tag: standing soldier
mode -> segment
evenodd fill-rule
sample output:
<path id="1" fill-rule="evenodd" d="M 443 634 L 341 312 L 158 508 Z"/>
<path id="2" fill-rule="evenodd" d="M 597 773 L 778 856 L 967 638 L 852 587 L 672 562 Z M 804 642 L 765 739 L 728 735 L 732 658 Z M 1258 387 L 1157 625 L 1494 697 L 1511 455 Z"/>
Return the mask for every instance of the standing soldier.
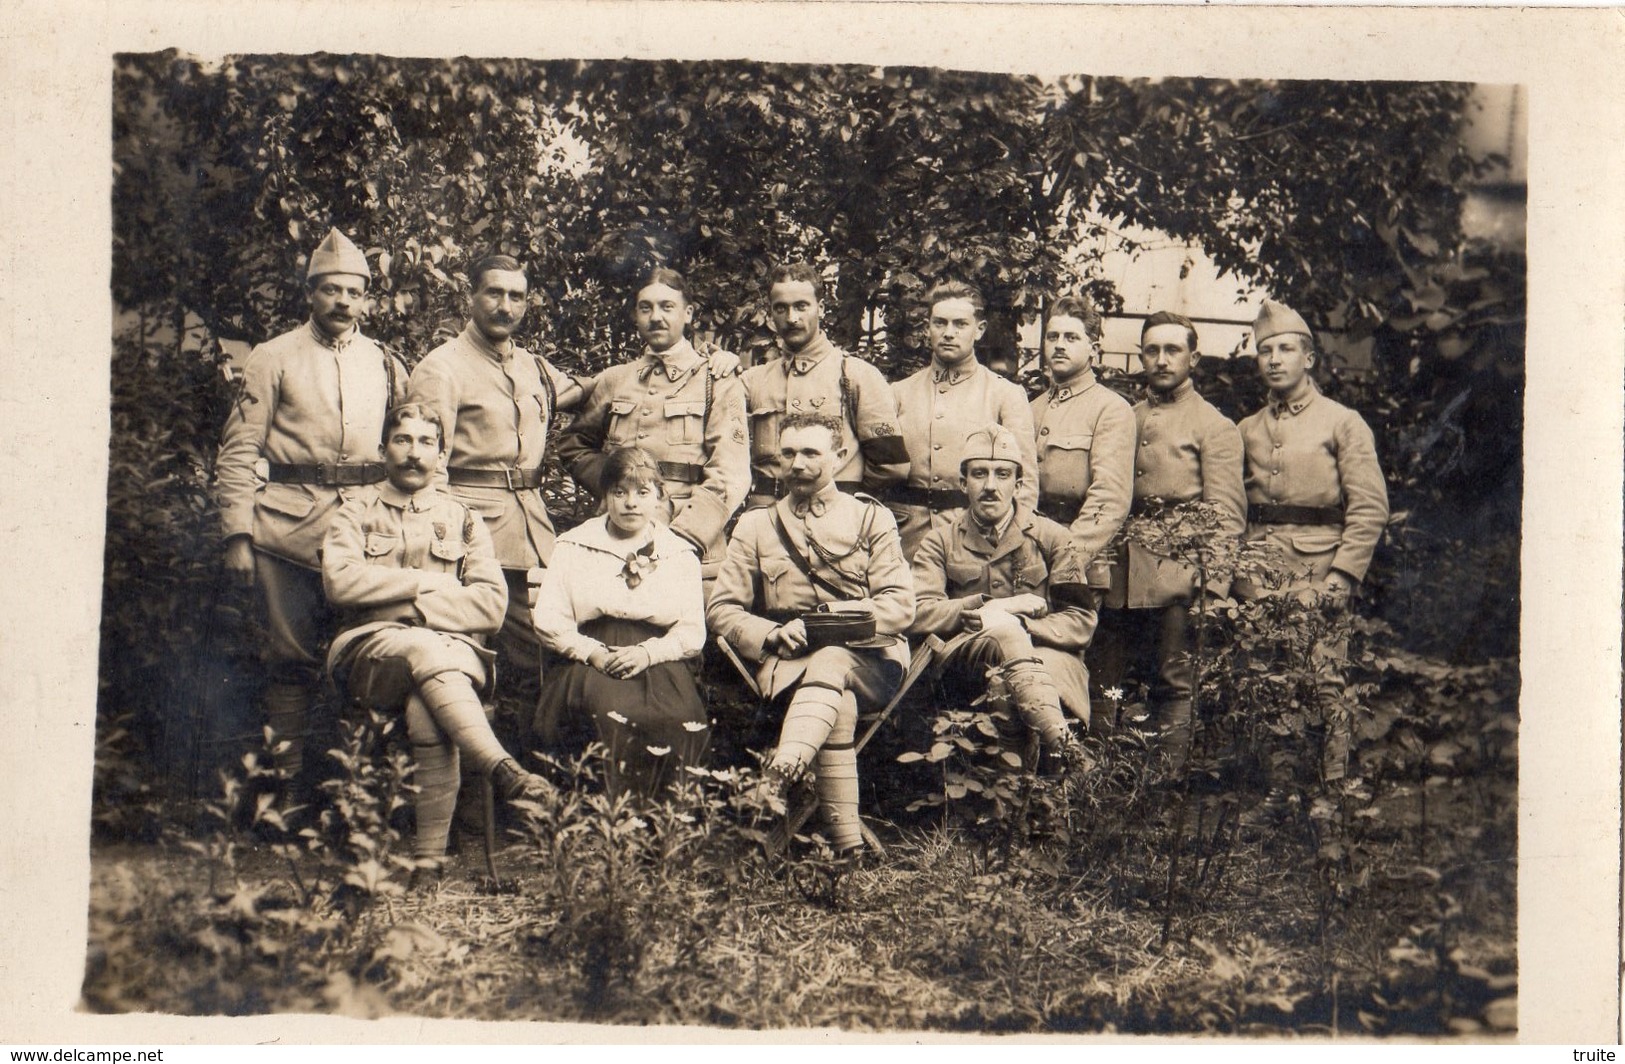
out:
<path id="1" fill-rule="evenodd" d="M 1220 536 L 1235 542 L 1246 524 L 1241 442 L 1236 426 L 1196 392 L 1190 377 L 1198 356 L 1195 325 L 1184 316 L 1160 310 L 1147 318 L 1142 328 L 1140 359 L 1146 375 L 1146 396 L 1132 408 L 1138 435 L 1131 513 L 1142 514 L 1195 499 L 1215 505 L 1220 513 Z M 1103 686 L 1120 686 L 1132 662 L 1154 647 L 1156 668 L 1150 694 L 1150 717 L 1160 732 L 1162 748 L 1176 767 L 1183 764 L 1191 742 L 1194 671 L 1189 652 L 1190 607 L 1199 590 L 1197 570 L 1185 563 L 1157 555 L 1139 544 L 1127 543 L 1116 552 L 1095 652 L 1096 680 Z M 1212 579 L 1204 590 L 1219 597 L 1229 593 L 1228 579 Z"/>
<path id="2" fill-rule="evenodd" d="M 1005 426 L 1017 437 L 1025 467 L 1038 468 L 1033 446 L 1032 417 L 1023 388 L 985 368 L 975 358 L 975 344 L 986 329 L 984 300 L 978 289 L 959 282 L 946 282 L 933 287 L 925 298 L 929 307 L 928 335 L 932 351 L 931 363 L 893 386 L 899 413 L 899 424 L 910 462 L 907 484 L 893 487 L 886 497 L 897 516 L 905 553 L 911 556 L 930 527 L 951 528 L 954 511 L 967 505 L 963 491 L 958 488 L 961 452 L 968 434 L 991 423 Z M 1037 483 L 1023 483 L 1017 501 L 1031 510 L 1037 502 Z"/>
<path id="3" fill-rule="evenodd" d="M 1269 394 L 1264 408 L 1241 421 L 1239 428 L 1245 452 L 1245 481 L 1248 506 L 1247 541 L 1263 541 L 1279 549 L 1302 574 L 1288 586 L 1316 591 L 1334 609 L 1345 609 L 1354 588 L 1363 579 L 1388 518 L 1387 492 L 1370 428 L 1356 412 L 1320 394 L 1309 372 L 1318 358 L 1311 331 L 1299 314 L 1282 304 L 1266 299 L 1252 328 L 1257 362 Z M 1326 780 L 1340 779 L 1346 774 L 1349 738 L 1346 723 L 1333 722 L 1328 731 L 1323 768 Z M 1340 679 L 1322 684 L 1321 701 L 1324 707 L 1342 691 Z M 1238 592 L 1256 596 L 1260 589 L 1238 580 Z"/>
<path id="4" fill-rule="evenodd" d="M 1101 316 L 1087 300 L 1066 295 L 1054 301 L 1042 338 L 1042 353 L 1052 386 L 1031 403 L 1031 416 L 1036 427 L 1038 512 L 1071 529 L 1090 586 L 1103 594 L 1109 579 L 1109 558 L 1102 552 L 1127 517 L 1132 493 L 1135 428 L 1129 403 L 1098 381 L 1094 368 L 1102 333 Z"/>
<path id="5" fill-rule="evenodd" d="M 268 725 L 288 746 L 278 763 L 291 777 L 301 771 L 310 712 L 320 674 L 320 648 L 331 632 L 332 618 L 322 596 L 319 550 L 331 518 L 341 505 L 384 477 L 383 465 L 373 459 L 388 408 L 402 396 L 406 374 L 404 365 L 359 331 L 358 322 L 364 311 L 370 268 L 361 250 L 335 228 L 309 257 L 306 281 L 310 320 L 254 348 L 244 367 L 238 395 L 226 422 L 216 468 L 227 572 L 241 585 L 258 587 L 268 639 L 261 653 L 268 672 L 264 701 Z"/>
<path id="6" fill-rule="evenodd" d="M 818 796 L 835 850 L 847 854 L 864 846 L 858 814 L 857 760 L 854 739 L 860 699 L 869 709 L 883 705 L 899 685 L 909 656 L 906 642 L 898 637 L 915 617 L 912 584 L 891 513 L 867 495 L 842 493 L 833 484 L 834 471 L 845 464 L 841 422 L 829 414 L 792 412 L 780 424 L 780 466 L 790 493 L 772 506 L 749 509 L 739 520 L 707 610 L 708 627 L 758 666 L 757 681 L 764 698 L 788 702 L 776 750 L 767 768 L 768 787 L 777 792 L 814 763 Z M 870 637 L 814 646 L 805 616 L 819 610 L 873 619 Z"/>
<path id="7" fill-rule="evenodd" d="M 985 689 L 990 669 L 996 668 L 1024 730 L 1000 736 L 1007 746 L 1024 748 L 1027 731 L 1036 735 L 1044 750 L 1069 768 L 1081 755 L 1062 708 L 1088 725 L 1089 717 L 1088 676 L 1080 659 L 1094 632 L 1097 615 L 1071 536 L 1064 527 L 1015 503 L 1016 494 L 1026 476 L 1019 441 L 1009 430 L 995 425 L 970 434 L 963 447 L 961 485 L 970 503 L 950 527 L 930 529 L 910 561 L 916 596 L 916 614 L 911 634 L 934 634 L 949 640 L 941 654 L 946 675 L 963 688 Z"/>
<path id="8" fill-rule="evenodd" d="M 546 358 L 528 352 L 511 339 L 527 311 L 528 279 L 518 260 L 505 255 L 490 255 L 473 262 L 468 274 L 472 292 L 470 320 L 459 335 L 435 348 L 414 368 L 409 385 L 409 400 L 427 406 L 440 419 L 448 445 L 444 481 L 451 496 L 484 518 L 508 589 L 507 607 L 498 642 L 521 676 L 520 688 L 527 701 L 533 701 L 540 668 L 539 642 L 530 620 L 530 592 L 551 555 L 555 533 L 540 490 L 548 427 L 554 413 L 581 403 L 583 384 L 558 370 Z"/>
<path id="9" fill-rule="evenodd" d="M 637 445 L 654 455 L 672 507 L 671 530 L 695 545 L 700 554 L 703 579 L 713 581 L 725 547 L 724 527 L 746 498 L 750 479 L 750 459 L 746 437 L 744 387 L 735 377 L 718 377 L 684 334 L 694 315 L 685 279 L 675 270 L 656 268 L 638 289 L 634 309 L 636 327 L 646 346 L 642 356 L 631 362 L 601 373 L 588 400 L 559 441 L 560 458 L 578 484 L 597 488 L 609 450 Z"/>
<path id="10" fill-rule="evenodd" d="M 752 485 L 748 505 L 766 505 L 785 494 L 786 488 L 778 469 L 778 424 L 788 412 L 823 412 L 840 418 L 844 427 L 841 444 L 848 454 L 845 464 L 834 473 L 838 489 L 879 495 L 909 474 L 908 452 L 898 431 L 897 405 L 888 382 L 876 367 L 835 347 L 821 330 L 823 282 L 817 271 L 803 262 L 776 267 L 771 276 L 768 297 L 770 316 L 782 348 L 782 357 L 751 368 L 742 374 L 751 438 Z"/>

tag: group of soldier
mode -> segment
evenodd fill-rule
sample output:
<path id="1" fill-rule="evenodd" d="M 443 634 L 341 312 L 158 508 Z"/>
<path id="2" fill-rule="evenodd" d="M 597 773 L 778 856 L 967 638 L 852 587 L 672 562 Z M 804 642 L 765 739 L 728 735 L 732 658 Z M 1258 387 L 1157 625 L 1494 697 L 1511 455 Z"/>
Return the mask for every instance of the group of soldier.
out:
<path id="1" fill-rule="evenodd" d="M 527 275 L 517 260 L 493 254 L 470 265 L 470 318 L 464 330 L 407 368 L 359 330 L 371 272 L 364 253 L 335 229 L 308 259 L 309 321 L 255 348 L 246 362 L 216 466 L 229 572 L 258 589 L 266 620 L 266 720 L 282 742 L 281 764 L 295 775 L 324 668 L 358 700 L 403 709 L 417 761 L 419 852 L 443 851 L 462 762 L 513 798 L 539 786 L 494 737 L 482 704 L 492 686 L 492 635 L 531 698 L 546 680 L 532 608 L 556 539 L 541 490 L 549 429 L 557 413 L 573 411 L 556 456 L 578 485 L 601 495 L 606 464 L 633 450 L 653 459 L 672 532 L 698 557 L 706 629 L 752 669 L 760 693 L 783 717 L 763 786 L 778 794 L 810 767 L 832 842 L 839 851 L 861 848 L 854 730 L 860 712 L 884 704 L 902 681 L 911 636 L 944 641 L 935 666 L 945 682 L 973 690 L 996 681 L 1028 768 L 1067 773 L 1082 764 L 1076 732 L 1090 724 L 1088 653 L 1099 685 L 1119 681 L 1138 657 L 1152 657 L 1148 727 L 1166 755 L 1183 758 L 1191 737 L 1190 608 L 1199 596 L 1226 596 L 1230 586 L 1116 536 L 1128 516 L 1195 499 L 1213 504 L 1226 536 L 1268 541 L 1299 568 L 1299 582 L 1339 609 L 1365 574 L 1388 513 L 1372 432 L 1356 413 L 1320 394 L 1310 373 L 1319 355 L 1301 316 L 1267 299 L 1252 328 L 1257 364 L 1269 394 L 1264 408 L 1235 425 L 1193 390 L 1197 330 L 1180 314 L 1152 313 L 1141 333 L 1146 396 L 1132 406 L 1096 378 L 1102 318 L 1085 299 L 1055 299 L 1041 330 L 1047 389 L 1037 397 L 977 361 L 976 346 L 986 327 L 981 293 L 957 281 L 939 284 L 926 296 L 930 364 L 896 383 L 825 336 L 823 277 L 806 263 L 777 267 L 765 293 L 779 354 L 741 371 L 731 354 L 698 352 L 687 336 L 694 306 L 682 275 L 657 268 L 636 289 L 632 311 L 644 352 L 590 380 L 570 376 L 513 341 L 530 299 Z M 611 676 L 637 673 L 641 656 L 611 651 L 592 659 Z"/>

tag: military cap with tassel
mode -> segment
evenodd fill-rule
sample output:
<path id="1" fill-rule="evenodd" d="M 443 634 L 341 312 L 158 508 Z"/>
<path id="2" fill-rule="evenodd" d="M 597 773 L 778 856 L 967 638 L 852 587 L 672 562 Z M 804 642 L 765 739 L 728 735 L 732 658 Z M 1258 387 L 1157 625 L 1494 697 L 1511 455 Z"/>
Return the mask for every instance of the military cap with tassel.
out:
<path id="1" fill-rule="evenodd" d="M 307 281 L 322 275 L 334 273 L 354 274 L 370 279 L 371 271 L 365 255 L 351 240 L 335 228 L 331 231 L 310 256 L 307 272 Z"/>

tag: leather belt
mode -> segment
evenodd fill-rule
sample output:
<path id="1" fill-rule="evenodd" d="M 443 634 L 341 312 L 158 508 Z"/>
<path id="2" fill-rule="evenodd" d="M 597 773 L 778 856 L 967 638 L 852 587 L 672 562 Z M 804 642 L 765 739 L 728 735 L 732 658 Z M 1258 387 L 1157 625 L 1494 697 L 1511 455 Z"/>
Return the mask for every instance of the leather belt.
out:
<path id="1" fill-rule="evenodd" d="M 752 481 L 749 493 L 753 495 L 767 495 L 776 498 L 781 498 L 788 494 L 789 486 L 787 482 L 778 478 L 755 475 Z M 835 481 L 838 490 L 850 494 L 859 492 L 863 489 L 861 482 L 845 481 Z"/>
<path id="2" fill-rule="evenodd" d="M 542 481 L 541 469 L 522 469 L 515 467 L 506 467 L 495 469 L 478 469 L 466 467 L 448 467 L 447 472 L 448 484 L 458 486 L 495 487 L 515 492 L 538 488 Z"/>
<path id="3" fill-rule="evenodd" d="M 968 507 L 968 500 L 964 492 L 956 490 L 936 490 L 904 485 L 892 486 L 886 494 L 886 501 L 900 505 L 915 506 L 923 506 L 935 512 Z"/>
<path id="4" fill-rule="evenodd" d="M 1249 523 L 1262 524 L 1344 525 L 1344 514 L 1342 508 L 1330 507 L 1319 507 L 1279 504 L 1250 504 L 1248 511 Z"/>
<path id="5" fill-rule="evenodd" d="M 1081 507 L 1082 499 L 1058 495 L 1041 497 L 1035 509 L 1040 514 L 1061 524 L 1069 524 L 1075 520 Z"/>
<path id="6" fill-rule="evenodd" d="M 704 466 L 690 463 L 657 461 L 658 472 L 664 480 L 673 480 L 689 484 L 698 484 L 703 482 L 705 478 Z"/>
<path id="7" fill-rule="evenodd" d="M 386 472 L 383 463 L 371 462 L 346 464 L 342 463 L 289 463 L 269 462 L 268 480 L 275 483 L 296 483 L 323 486 L 355 486 L 379 483 L 386 479 Z"/>

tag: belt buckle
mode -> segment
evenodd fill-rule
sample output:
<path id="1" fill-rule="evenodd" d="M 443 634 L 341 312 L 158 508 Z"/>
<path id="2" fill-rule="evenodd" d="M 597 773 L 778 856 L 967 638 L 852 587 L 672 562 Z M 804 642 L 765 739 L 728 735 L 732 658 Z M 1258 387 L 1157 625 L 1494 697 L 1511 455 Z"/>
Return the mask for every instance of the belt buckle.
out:
<path id="1" fill-rule="evenodd" d="M 517 471 L 512 467 L 503 467 L 502 471 L 505 479 L 507 490 L 516 493 L 522 489 L 522 483 L 516 487 L 514 480 L 514 473 Z"/>

